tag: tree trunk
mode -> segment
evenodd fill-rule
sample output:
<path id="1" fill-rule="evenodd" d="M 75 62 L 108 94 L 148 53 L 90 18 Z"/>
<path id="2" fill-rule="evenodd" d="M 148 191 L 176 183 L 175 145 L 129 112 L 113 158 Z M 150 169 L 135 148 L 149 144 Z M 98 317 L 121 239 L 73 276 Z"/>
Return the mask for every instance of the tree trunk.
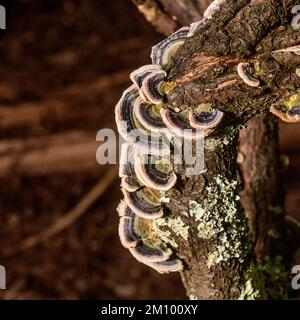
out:
<path id="1" fill-rule="evenodd" d="M 285 297 L 286 292 L 282 286 L 286 279 L 284 269 L 285 248 L 280 244 L 284 243 L 284 216 L 280 158 L 278 144 L 278 121 L 271 115 L 258 115 L 263 112 L 267 112 L 271 104 L 299 88 L 299 79 L 291 74 L 300 59 L 296 55 L 272 54 L 268 52 L 291 46 L 297 45 L 300 39 L 299 32 L 293 32 L 287 22 L 289 11 L 298 1 L 243 1 L 228 1 L 228 5 L 211 20 L 179 49 L 168 69 L 170 80 L 175 81 L 177 86 L 167 97 L 169 106 L 177 106 L 183 110 L 187 107 L 193 108 L 202 103 L 209 103 L 227 113 L 227 118 L 220 130 L 205 141 L 205 156 L 206 172 L 200 176 L 185 177 L 185 167 L 177 167 L 176 172 L 180 180 L 179 187 L 167 193 L 170 203 L 166 204 L 170 211 L 168 219 L 179 218 L 190 231 L 188 241 L 181 236 L 172 232 L 177 244 L 176 253 L 186 263 L 182 278 L 189 297 L 199 299 L 248 299 Z M 199 19 L 206 4 L 212 1 L 186 1 L 149 0 L 136 2 L 139 9 L 154 26 L 161 32 L 169 34 L 182 25 L 186 25 Z M 263 78 L 264 84 L 263 88 L 254 89 L 243 85 L 236 75 L 235 67 L 240 62 L 246 60 L 260 64 L 264 74 Z M 273 281 L 271 266 L 282 269 L 282 281 Z M 149 8 L 159 16 L 149 14 Z M 289 78 L 289 86 L 284 85 Z M 250 21 L 247 25 L 242 21 Z M 246 123 L 246 128 L 241 129 Z"/>

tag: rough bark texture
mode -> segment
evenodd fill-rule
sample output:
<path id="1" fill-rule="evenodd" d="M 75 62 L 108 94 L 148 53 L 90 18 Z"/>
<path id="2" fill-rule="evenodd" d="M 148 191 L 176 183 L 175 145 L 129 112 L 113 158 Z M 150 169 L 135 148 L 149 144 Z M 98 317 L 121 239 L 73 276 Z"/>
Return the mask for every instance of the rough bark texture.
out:
<path id="1" fill-rule="evenodd" d="M 278 146 L 278 124 L 273 115 L 267 114 L 262 116 L 257 116 L 249 121 L 247 127 L 247 131 L 242 131 L 240 138 L 240 144 L 238 160 L 244 185 L 241 195 L 241 202 L 244 209 L 249 220 L 251 230 L 254 240 L 256 259 L 261 262 L 269 255 L 273 256 L 284 253 L 283 243 L 284 229 L 284 217 L 283 210 L 284 194 L 283 185 L 281 179 L 281 174 L 283 167 L 279 156 L 280 152 Z"/>
<path id="2" fill-rule="evenodd" d="M 283 101 L 288 96 L 299 88 L 299 79 L 294 72 L 296 67 L 300 62 L 300 57 L 290 53 L 273 51 L 298 44 L 300 40 L 300 32 L 293 32 L 288 22 L 290 10 L 298 1 L 244 1 L 229 1 L 228 6 L 206 23 L 196 35 L 187 41 L 179 50 L 168 68 L 170 80 L 175 81 L 178 86 L 168 95 L 168 105 L 182 109 L 194 108 L 203 103 L 208 103 L 226 112 L 227 117 L 222 127 L 205 142 L 205 157 L 206 171 L 202 176 L 186 177 L 184 167 L 176 167 L 177 173 L 181 178 L 177 188 L 168 193 L 170 214 L 169 219 L 180 219 L 183 224 L 189 228 L 189 241 L 175 234 L 178 255 L 186 264 L 182 277 L 189 297 L 201 299 L 262 298 L 271 297 L 270 292 L 261 286 L 263 274 L 257 270 L 257 262 L 262 263 L 268 255 L 275 257 L 284 250 L 277 243 L 282 243 L 283 231 L 283 193 L 281 185 L 277 127 L 277 121 L 271 115 L 251 117 L 267 111 L 272 103 Z M 236 74 L 237 63 L 246 61 L 259 66 L 261 86 L 257 88 L 248 87 Z M 167 17 L 166 8 L 168 1 L 153 1 Z M 196 1 L 176 1 L 179 8 L 182 4 L 186 10 Z M 240 138 L 241 143 L 239 155 L 237 151 L 240 129 L 248 120 L 248 128 L 242 131 Z M 236 200 L 243 183 L 244 185 L 241 202 Z M 196 17 L 194 13 L 182 24 L 189 24 Z M 241 181 L 238 174 L 237 157 L 240 165 Z M 245 217 L 245 213 L 250 220 L 250 231 Z M 173 11 L 171 17 L 177 16 L 173 5 Z"/>

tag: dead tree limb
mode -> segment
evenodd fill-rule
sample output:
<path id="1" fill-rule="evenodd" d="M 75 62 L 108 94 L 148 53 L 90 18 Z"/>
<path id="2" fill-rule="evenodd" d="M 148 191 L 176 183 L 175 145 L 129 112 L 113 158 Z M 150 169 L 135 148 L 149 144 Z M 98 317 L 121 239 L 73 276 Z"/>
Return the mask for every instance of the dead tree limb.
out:
<path id="1" fill-rule="evenodd" d="M 247 248 L 247 239 L 238 238 L 226 244 L 233 247 L 239 239 L 242 244 L 239 254 L 244 255 L 242 260 L 232 256 L 225 264 L 213 263 L 218 245 L 215 241 L 199 239 L 199 225 L 190 217 L 182 217 L 183 212 L 191 212 L 190 203 L 205 204 L 209 198 L 209 190 L 217 189 L 215 176 L 223 177 L 224 181 L 218 181 L 220 187 L 236 180 L 238 168 L 236 163 L 239 129 L 239 125 L 248 123 L 249 129 L 241 135 L 241 170 L 245 185 L 242 202 L 250 220 L 254 234 L 254 242 L 258 261 L 263 260 L 266 255 L 272 255 L 275 248 L 274 244 L 281 240 L 283 235 L 283 194 L 281 184 L 278 145 L 277 124 L 272 116 L 262 116 L 252 120 L 253 116 L 268 112 L 271 104 L 283 101 L 299 88 L 299 77 L 295 74 L 295 70 L 300 61 L 298 57 L 291 53 L 277 51 L 299 44 L 299 32 L 294 32 L 288 23 L 291 8 L 298 1 L 229 1 L 228 6 L 216 15 L 193 37 L 184 44 L 168 67 L 169 78 L 178 85 L 168 96 L 168 105 L 182 109 L 194 108 L 206 102 L 228 114 L 227 121 L 217 134 L 206 143 L 206 161 L 207 171 L 203 177 L 186 178 L 180 168 L 176 171 L 181 178 L 180 188 L 169 193 L 171 201 L 169 208 L 172 216 L 180 216 L 191 229 L 192 236 L 187 244 L 177 239 L 181 244 L 177 251 L 178 256 L 185 261 L 187 265 L 183 274 L 183 281 L 189 294 L 197 298 L 235 298 L 242 295 L 247 281 L 253 281 L 249 273 L 257 261 L 253 257 L 254 250 L 251 245 Z M 236 68 L 239 63 L 245 61 L 260 66 L 262 86 L 254 89 L 246 86 L 237 75 Z M 262 288 L 252 291 L 252 296 L 266 297 L 267 291 Z M 236 203 L 236 221 L 242 222 L 242 208 Z M 256 200 L 257 196 L 270 191 L 269 195 Z M 230 239 L 231 231 L 227 230 L 224 235 Z M 227 136 L 230 131 L 230 144 Z M 156 1 L 161 6 L 163 1 Z M 281 251 L 275 250 L 276 254 Z"/>

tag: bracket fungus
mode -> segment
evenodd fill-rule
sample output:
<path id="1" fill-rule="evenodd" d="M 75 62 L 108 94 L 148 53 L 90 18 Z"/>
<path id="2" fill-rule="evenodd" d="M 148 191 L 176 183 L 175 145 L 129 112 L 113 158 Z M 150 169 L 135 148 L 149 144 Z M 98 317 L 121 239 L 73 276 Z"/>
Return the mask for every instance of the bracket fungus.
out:
<path id="1" fill-rule="evenodd" d="M 193 113 L 192 110 L 189 114 L 189 120 L 192 127 L 198 129 L 212 129 L 218 126 L 222 120 L 224 115 L 223 112 L 217 109 L 212 108 L 208 111 L 203 111 L 198 113 L 194 111 Z"/>
<path id="2" fill-rule="evenodd" d="M 135 173 L 134 166 L 134 151 L 133 147 L 125 143 L 125 144 L 122 145 L 120 159 L 119 172 L 119 176 L 122 180 L 121 184 L 122 188 L 123 188 L 130 192 L 133 192 L 139 189 L 142 185 L 138 180 L 138 179 Z"/>
<path id="3" fill-rule="evenodd" d="M 177 177 L 172 171 L 172 167 L 170 161 L 167 159 L 166 161 L 164 158 L 155 156 L 150 156 L 146 154 L 143 154 L 137 151 L 135 154 L 135 162 L 134 166 L 136 175 L 141 182 L 145 185 L 150 188 L 156 189 L 162 191 L 166 191 L 171 189 L 176 183 Z"/>
<path id="4" fill-rule="evenodd" d="M 159 65 L 149 64 L 151 65 L 146 65 L 139 68 L 134 71 L 130 74 L 130 79 L 135 85 L 139 90 L 142 87 L 142 83 L 146 76 L 155 71 L 157 71 L 161 70 L 161 66 Z"/>
<path id="5" fill-rule="evenodd" d="M 149 102 L 155 104 L 159 104 L 163 102 L 163 97 L 162 86 L 163 86 L 166 75 L 167 75 L 165 71 L 161 70 L 160 71 L 156 71 L 152 72 L 145 77 L 142 83 L 141 89 L 140 91 L 142 96 L 146 98 L 144 99 Z"/>
<path id="6" fill-rule="evenodd" d="M 127 204 L 126 200 L 123 200 L 119 205 L 117 209 L 120 217 L 119 222 L 119 235 L 121 243 L 126 249 L 129 249 L 130 253 L 139 261 L 151 267 L 161 273 L 168 273 L 182 270 L 183 266 L 180 260 L 172 257 L 172 251 L 168 248 L 151 234 L 153 220 L 145 219 L 138 216 L 131 210 Z"/>
<path id="7" fill-rule="evenodd" d="M 252 87 L 258 87 L 260 84 L 260 80 L 256 78 L 252 75 L 252 69 L 249 63 L 242 63 L 242 62 L 238 64 L 237 68 L 237 72 L 240 78 L 248 85 Z"/>
<path id="8" fill-rule="evenodd" d="M 177 176 L 173 171 L 172 154 L 175 148 L 172 144 L 174 135 L 190 140 L 201 139 L 212 133 L 222 120 L 223 112 L 213 108 L 202 110 L 187 110 L 179 112 L 175 112 L 173 107 L 164 102 L 166 94 L 178 84 L 167 81 L 168 74 L 164 69 L 170 61 L 180 46 L 200 28 L 208 18 L 204 19 L 182 28 L 164 40 L 152 47 L 151 54 L 152 64 L 143 66 L 132 72 L 130 78 L 133 84 L 124 91 L 115 109 L 115 117 L 119 133 L 126 142 L 121 149 L 119 176 L 122 180 L 121 184 L 124 197 L 117 209 L 120 217 L 119 226 L 119 235 L 121 243 L 139 261 L 151 267 L 160 273 L 176 272 L 183 270 L 183 262 L 172 252 L 171 244 L 160 238 L 154 226 L 156 220 L 164 215 L 164 203 L 161 197 L 161 193 L 172 189 L 177 181 Z M 220 0 L 216 5 L 220 5 Z M 215 10 L 211 7 L 211 12 Z"/>
<path id="9" fill-rule="evenodd" d="M 125 217 L 120 217 L 119 222 L 119 235 L 121 243 L 125 248 L 131 248 L 136 246 L 140 240 L 140 238 L 136 233 L 134 229 L 134 217 L 130 217 L 124 216 Z"/>
<path id="10" fill-rule="evenodd" d="M 275 105 L 270 107 L 270 112 L 279 118 L 283 121 L 289 123 L 299 123 L 300 121 L 300 107 L 296 107 L 290 110 L 287 110 L 283 108 L 280 106 Z"/>
<path id="11" fill-rule="evenodd" d="M 170 131 L 169 130 L 163 121 L 160 115 L 160 110 L 164 107 L 160 104 L 157 105 L 146 103 L 140 96 L 136 101 L 134 105 L 134 113 L 139 122 L 144 126 L 147 130 L 155 132 L 162 132 L 167 133 Z"/>
<path id="12" fill-rule="evenodd" d="M 221 7 L 224 3 L 228 2 L 228 0 L 215 0 L 209 5 L 204 13 L 204 18 L 211 19 L 214 14 L 220 11 Z"/>
<path id="13" fill-rule="evenodd" d="M 178 49 L 184 42 L 185 41 L 190 30 L 190 27 L 183 27 L 156 45 L 152 47 L 151 56 L 151 60 L 153 64 L 155 64 L 160 65 L 164 67 L 165 66 L 170 62 L 171 58 L 175 54 Z"/>
<path id="14" fill-rule="evenodd" d="M 194 21 L 191 25 L 190 23 L 190 28 L 188 34 L 187 32 L 187 37 L 192 37 L 204 24 L 205 19 L 195 22 Z"/>
<path id="15" fill-rule="evenodd" d="M 183 270 L 183 265 L 181 261 L 179 259 L 173 258 L 174 259 L 169 259 L 165 261 L 159 262 L 147 263 L 148 266 L 151 267 L 160 273 L 163 273 L 178 272 Z"/>
<path id="16" fill-rule="evenodd" d="M 134 113 L 134 104 L 139 96 L 139 92 L 135 85 L 133 85 L 125 90 L 115 109 L 115 118 L 118 129 L 118 131 L 123 138 L 129 145 L 133 145 L 140 150 L 146 152 L 157 154 L 169 154 L 169 144 L 166 137 L 161 133 L 156 134 L 145 129 L 135 116 Z"/>
<path id="17" fill-rule="evenodd" d="M 139 261 L 145 263 L 150 262 L 160 262 L 168 260 L 171 255 L 172 255 L 172 251 L 170 249 L 166 249 L 164 250 L 159 248 L 155 248 L 145 244 L 140 245 L 134 248 L 129 248 L 129 250 L 134 257 Z"/>
<path id="18" fill-rule="evenodd" d="M 209 132 L 205 130 L 198 130 L 191 126 L 187 112 L 183 111 L 184 112 L 177 113 L 171 110 L 163 109 L 162 108 L 160 112 L 163 120 L 166 124 L 170 131 L 177 135 L 178 136 L 187 139 L 197 139 L 204 138 L 205 135 Z"/>
<path id="19" fill-rule="evenodd" d="M 125 199 L 127 203 L 130 208 L 135 214 L 139 216 L 147 219 L 151 219 L 160 218 L 163 214 L 160 201 L 159 200 L 160 196 L 158 191 L 147 187 L 143 187 L 134 192 L 129 192 L 125 189 L 122 189 Z"/>
<path id="20" fill-rule="evenodd" d="M 292 95 L 287 99 L 283 101 L 282 101 L 280 105 L 275 105 L 271 106 L 270 111 L 272 113 L 278 117 L 285 122 L 292 123 L 299 123 L 300 121 L 300 93 L 296 93 Z"/>

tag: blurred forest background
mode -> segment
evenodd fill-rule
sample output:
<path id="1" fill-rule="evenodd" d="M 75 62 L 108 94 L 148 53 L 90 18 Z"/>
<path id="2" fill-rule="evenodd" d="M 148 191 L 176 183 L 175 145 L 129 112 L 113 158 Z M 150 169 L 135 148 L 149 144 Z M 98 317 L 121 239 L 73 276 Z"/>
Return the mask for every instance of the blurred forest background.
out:
<path id="1" fill-rule="evenodd" d="M 120 244 L 117 233 L 118 217 L 115 209 L 121 197 L 116 169 L 98 165 L 95 158 L 97 148 L 96 133 L 101 128 L 114 128 L 114 107 L 124 89 L 129 86 L 129 73 L 138 67 L 149 62 L 150 47 L 162 39 L 144 20 L 130 0 L 14 0 L 12 6 L 6 32 L 0 34 L 1 63 L 0 68 L 0 185 L 0 264 L 7 268 L 7 290 L 0 291 L 0 298 L 5 299 L 184 299 L 185 294 L 178 274 L 162 275 L 139 263 Z M 287 214 L 300 218 L 300 125 L 281 125 L 281 152 L 289 157 L 290 165 L 284 173 L 287 194 L 286 201 Z M 102 194 L 95 203 L 91 200 L 100 189 Z M 86 210 L 89 202 L 94 204 Z M 285 164 L 288 158 L 282 157 Z"/>

